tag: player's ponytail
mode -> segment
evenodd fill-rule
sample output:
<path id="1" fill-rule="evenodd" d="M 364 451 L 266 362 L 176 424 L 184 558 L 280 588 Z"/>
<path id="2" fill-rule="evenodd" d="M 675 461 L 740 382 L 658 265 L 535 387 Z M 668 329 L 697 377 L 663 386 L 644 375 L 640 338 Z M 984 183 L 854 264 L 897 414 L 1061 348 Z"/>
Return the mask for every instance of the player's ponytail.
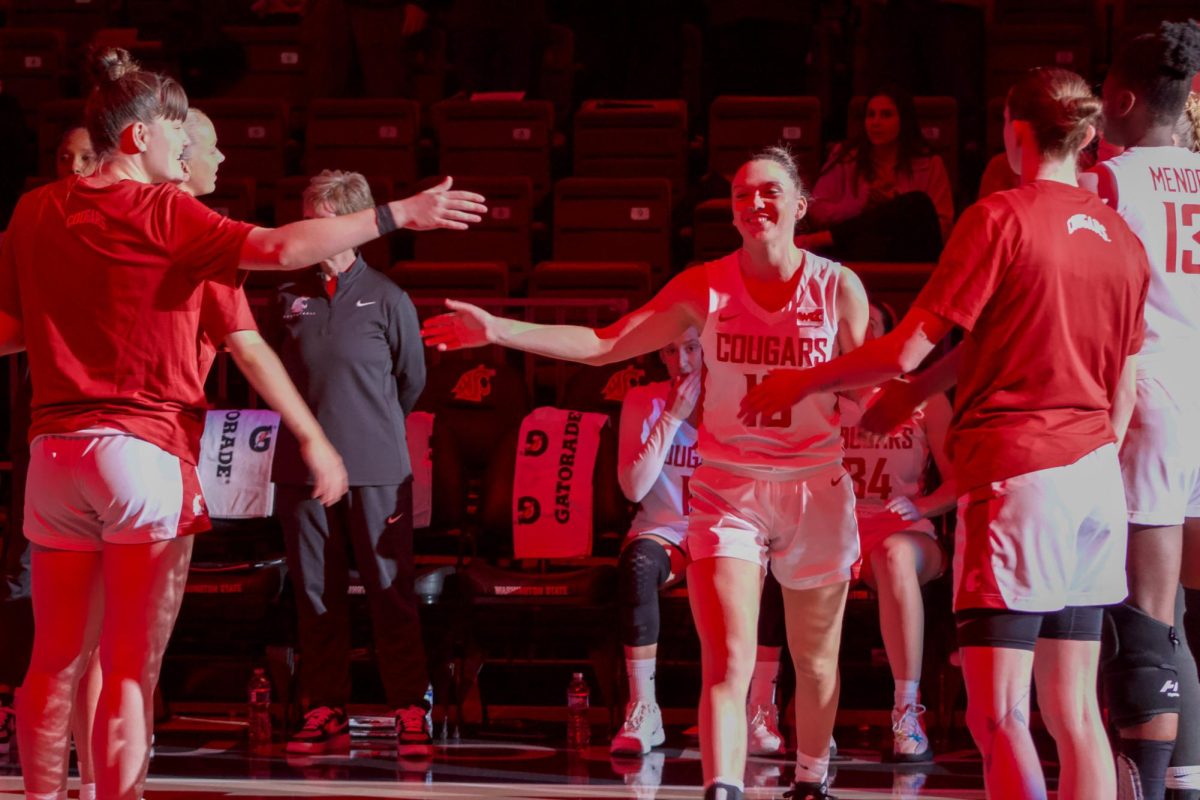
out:
<path id="1" fill-rule="evenodd" d="M 174 79 L 141 69 L 126 50 L 116 47 L 102 47 L 93 50 L 88 59 L 88 72 L 94 84 L 85 108 L 86 125 L 97 155 L 102 157 L 111 153 L 117 148 L 122 132 L 131 124 L 138 121 L 149 123 L 160 117 L 183 122 L 187 114 L 188 102 L 186 93 Z"/>
<path id="2" fill-rule="evenodd" d="M 1044 157 L 1059 158 L 1074 156 L 1087 142 L 1089 126 L 1097 126 L 1103 107 L 1082 77 L 1071 71 L 1058 68 L 1038 68 L 1029 71 L 1010 89 L 1007 100 L 1009 118 L 1014 121 L 1025 121 L 1031 125 L 1039 150 Z"/>

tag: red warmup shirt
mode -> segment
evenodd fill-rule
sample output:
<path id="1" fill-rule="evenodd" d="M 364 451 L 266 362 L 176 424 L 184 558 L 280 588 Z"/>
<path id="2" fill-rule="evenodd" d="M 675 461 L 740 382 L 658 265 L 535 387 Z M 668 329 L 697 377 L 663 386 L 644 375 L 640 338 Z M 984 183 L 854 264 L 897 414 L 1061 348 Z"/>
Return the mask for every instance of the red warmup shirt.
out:
<path id="1" fill-rule="evenodd" d="M 203 285 L 200 316 L 199 375 L 202 382 L 206 380 L 218 350 L 230 334 L 240 331 L 258 331 L 257 325 L 244 292 L 241 288 L 207 280 Z"/>
<path id="2" fill-rule="evenodd" d="M 1037 181 L 986 197 L 963 213 L 934 273 L 914 304 L 966 329 L 949 444 L 959 488 L 964 491 L 1033 471 L 1067 465 L 1116 438 L 1109 417 L 1112 399 L 1127 356 L 1138 352 L 1143 340 L 1143 309 L 1150 277 L 1144 249 L 1120 217 L 1090 192 L 1054 181 Z"/>
<path id="3" fill-rule="evenodd" d="M 188 462 L 196 463 L 205 410 L 200 353 L 201 284 L 207 280 L 229 287 L 236 286 L 240 250 L 252 226 L 220 216 L 173 186 L 144 184 L 126 180 L 100 189 L 74 177 L 29 192 L 18 204 L 0 253 L 0 310 L 23 320 L 34 389 L 30 437 L 109 426 L 150 442 Z"/>

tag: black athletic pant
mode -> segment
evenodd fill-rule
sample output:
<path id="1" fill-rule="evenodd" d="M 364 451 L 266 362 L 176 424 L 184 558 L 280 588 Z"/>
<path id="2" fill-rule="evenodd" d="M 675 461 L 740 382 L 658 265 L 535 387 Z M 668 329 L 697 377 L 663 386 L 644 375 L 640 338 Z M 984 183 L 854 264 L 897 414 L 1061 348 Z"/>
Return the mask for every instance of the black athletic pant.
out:
<path id="1" fill-rule="evenodd" d="M 310 707 L 346 705 L 350 698 L 350 630 L 348 591 L 351 548 L 367 597 L 371 614 L 376 656 L 388 704 L 395 708 L 422 704 L 429 679 L 414 587 L 412 503 L 412 480 L 396 486 L 355 486 L 335 505 L 327 509 L 311 497 L 311 486 L 277 486 L 276 507 L 283 528 L 289 568 L 297 602 L 301 656 L 301 687 Z"/>

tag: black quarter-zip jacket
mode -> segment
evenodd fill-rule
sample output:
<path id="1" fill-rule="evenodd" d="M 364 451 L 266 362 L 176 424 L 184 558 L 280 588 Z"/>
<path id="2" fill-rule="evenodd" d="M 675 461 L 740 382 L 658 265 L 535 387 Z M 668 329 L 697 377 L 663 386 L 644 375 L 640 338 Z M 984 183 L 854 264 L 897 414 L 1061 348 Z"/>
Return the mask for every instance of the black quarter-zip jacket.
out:
<path id="1" fill-rule="evenodd" d="M 405 434 L 405 415 L 413 409 L 427 379 L 417 311 L 408 295 L 387 277 L 368 266 L 359 255 L 351 267 L 339 275 L 334 298 L 328 296 L 319 266 L 280 284 L 269 330 L 284 366 L 346 465 L 351 486 L 398 485 L 412 475 Z M 312 477 L 300 456 L 298 440 L 281 426 L 273 468 L 273 481 L 288 484 L 312 484 Z"/>

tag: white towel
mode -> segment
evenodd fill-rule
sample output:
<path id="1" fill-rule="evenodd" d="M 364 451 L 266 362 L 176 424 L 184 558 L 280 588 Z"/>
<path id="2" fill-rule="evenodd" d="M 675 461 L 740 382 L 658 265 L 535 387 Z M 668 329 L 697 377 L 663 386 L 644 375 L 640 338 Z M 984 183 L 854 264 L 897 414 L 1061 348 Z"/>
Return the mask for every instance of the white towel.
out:
<path id="1" fill-rule="evenodd" d="M 539 407 L 526 416 L 521 426 L 514 471 L 513 514 L 514 557 L 519 558 L 568 558 L 590 555 L 592 544 L 593 473 L 602 429 L 608 422 L 607 415 L 565 410 L 552 407 Z"/>
<path id="2" fill-rule="evenodd" d="M 270 516 L 273 512 L 274 486 L 270 480 L 273 457 L 280 421 L 279 413 L 263 409 L 244 410 L 211 410 L 207 414 L 198 467 L 203 492 L 211 517 L 240 519 Z"/>
<path id="3" fill-rule="evenodd" d="M 408 414 L 406 418 L 406 435 L 413 478 L 412 491 L 414 528 L 425 528 L 431 524 L 432 508 L 432 471 L 431 440 L 435 419 L 432 413 L 419 411 Z"/>

